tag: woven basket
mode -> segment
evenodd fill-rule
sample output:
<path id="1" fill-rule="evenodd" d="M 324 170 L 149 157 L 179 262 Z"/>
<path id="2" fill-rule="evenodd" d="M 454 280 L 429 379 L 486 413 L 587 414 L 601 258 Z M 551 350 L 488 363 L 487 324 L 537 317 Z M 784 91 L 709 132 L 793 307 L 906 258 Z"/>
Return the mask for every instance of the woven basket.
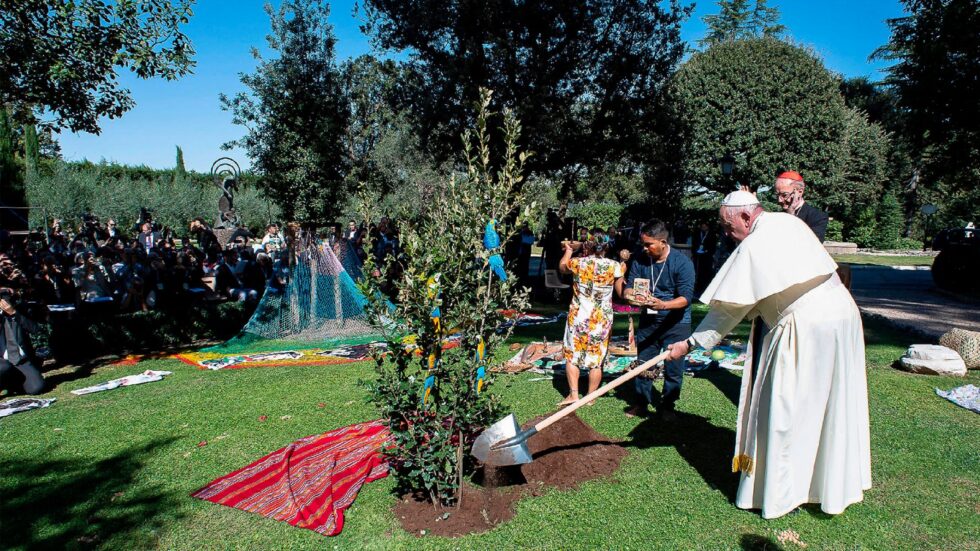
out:
<path id="1" fill-rule="evenodd" d="M 968 369 L 976 369 L 980 368 L 980 332 L 970 331 L 958 328 L 954 328 L 941 336 L 939 342 L 940 344 L 956 351 L 963 359 Z"/>

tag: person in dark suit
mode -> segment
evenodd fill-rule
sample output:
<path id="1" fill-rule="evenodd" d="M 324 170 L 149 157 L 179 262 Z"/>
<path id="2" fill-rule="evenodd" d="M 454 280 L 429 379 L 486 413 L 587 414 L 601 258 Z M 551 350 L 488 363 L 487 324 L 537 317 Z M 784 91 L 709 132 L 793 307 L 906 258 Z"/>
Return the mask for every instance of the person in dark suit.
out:
<path id="1" fill-rule="evenodd" d="M 12 293 L 4 289 L 0 294 L 0 345 L 2 352 L 0 359 L 0 387 L 18 391 L 22 389 L 24 393 L 32 395 L 42 393 L 44 389 L 44 380 L 35 364 L 35 356 L 29 333 L 36 330 L 36 324 L 18 311 L 15 306 Z M 19 375 L 22 381 L 13 382 L 11 376 Z"/>
<path id="2" fill-rule="evenodd" d="M 222 247 L 213 231 L 204 220 L 203 218 L 198 217 L 191 222 L 189 228 L 189 232 L 194 235 L 198 242 L 199 247 L 206 257 L 207 263 L 216 262 L 221 255 Z"/>
<path id="3" fill-rule="evenodd" d="M 786 171 L 779 174 L 775 181 L 775 191 L 779 205 L 786 213 L 794 215 L 801 219 L 810 227 L 821 243 L 824 241 L 829 219 L 828 215 L 819 209 L 808 204 L 804 201 L 805 183 L 802 176 L 797 171 Z"/>
<path id="4" fill-rule="evenodd" d="M 148 254 L 156 245 L 158 241 L 162 238 L 160 233 L 153 230 L 151 222 L 144 222 L 141 227 L 141 232 L 138 237 L 140 243 L 145 249 Z"/>

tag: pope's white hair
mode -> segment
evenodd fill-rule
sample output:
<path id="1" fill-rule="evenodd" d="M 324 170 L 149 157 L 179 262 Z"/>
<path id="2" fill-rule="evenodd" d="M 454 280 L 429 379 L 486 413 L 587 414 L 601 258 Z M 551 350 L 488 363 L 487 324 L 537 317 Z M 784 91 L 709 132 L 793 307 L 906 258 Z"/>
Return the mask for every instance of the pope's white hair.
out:
<path id="1" fill-rule="evenodd" d="M 761 204 L 757 203 L 753 204 L 738 206 L 721 206 L 721 213 L 725 220 L 730 220 L 736 218 L 741 214 L 744 213 L 751 216 L 758 210 L 763 210 Z"/>

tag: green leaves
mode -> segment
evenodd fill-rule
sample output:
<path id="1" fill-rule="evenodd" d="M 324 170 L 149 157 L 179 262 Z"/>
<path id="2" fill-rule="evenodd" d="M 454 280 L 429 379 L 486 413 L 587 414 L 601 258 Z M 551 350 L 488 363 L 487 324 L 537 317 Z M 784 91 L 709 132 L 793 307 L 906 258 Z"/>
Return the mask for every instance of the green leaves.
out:
<path id="1" fill-rule="evenodd" d="M 400 486 L 407 490 L 423 491 L 437 501 L 453 502 L 469 463 L 468 452 L 474 438 L 499 415 L 499 399 L 492 391 L 493 375 L 486 376 L 482 393 L 475 389 L 478 367 L 491 368 L 478 360 L 477 349 L 482 340 L 488 359 L 509 334 L 495 331 L 504 319 L 502 309 L 525 311 L 528 307 L 527 290 L 518 290 L 514 276 L 503 282 L 493 276 L 486 259 L 500 249 L 483 249 L 484 226 L 492 219 L 498 220 L 497 230 L 504 242 L 526 217 L 537 216 L 536 205 L 529 208 L 518 188 L 523 162 L 515 144 L 520 136 L 520 126 L 511 112 L 502 112 L 500 125 L 489 124 L 490 93 L 483 90 L 472 130 L 463 135 L 467 166 L 464 173 L 449 174 L 433 185 L 441 192 L 397 222 L 403 254 L 378 267 L 372 257 L 365 264 L 361 290 L 369 299 L 368 312 L 373 324 L 386 334 L 389 355 L 376 361 L 378 379 L 370 387 L 372 400 L 389 422 L 395 444 L 389 451 Z M 504 157 L 496 160 L 489 128 L 501 128 Z M 423 404 L 424 382 L 431 375 L 435 380 L 428 403 Z M 458 346 L 443 351 L 443 338 L 453 334 Z M 433 320 L 433 309 L 439 306 L 441 332 Z M 438 286 L 430 286 L 428 281 L 438 273 Z M 394 311 L 388 309 L 388 296 L 396 303 Z"/>
<path id="2" fill-rule="evenodd" d="M 658 115 L 656 105 L 671 72 L 685 53 L 679 27 L 692 10 L 676 0 L 665 2 L 646 0 L 570 0 L 559 2 L 465 2 L 370 0 L 362 4 L 367 18 L 366 27 L 381 48 L 406 52 L 415 77 L 406 90 L 422 143 L 439 159 L 455 159 L 459 136 L 466 128 L 486 132 L 473 117 L 472 104 L 482 87 L 495 90 L 494 108 L 512 108 L 525 127 L 518 145 L 537 154 L 526 159 L 528 172 L 558 182 L 562 198 L 567 197 L 578 178 L 613 160 L 650 160 L 647 137 Z M 477 165 L 487 159 L 487 151 L 474 143 L 471 160 Z"/>
<path id="3" fill-rule="evenodd" d="M 255 73 L 242 75 L 241 81 L 249 91 L 230 97 L 221 95 L 222 107 L 233 113 L 233 121 L 247 128 L 245 136 L 224 146 L 241 146 L 252 160 L 253 170 L 260 175 L 259 187 L 278 204 L 286 218 L 324 222 L 332 220 L 340 212 L 341 198 L 345 197 L 344 177 L 349 166 L 342 138 L 347 129 L 349 114 L 341 95 L 340 73 L 335 61 L 333 31 L 327 20 L 329 6 L 310 0 L 289 0 L 276 9 L 268 6 L 272 29 L 268 39 L 270 45 L 280 56 L 274 59 L 260 59 Z"/>
<path id="4" fill-rule="evenodd" d="M 881 128 L 868 122 L 866 115 L 845 106 L 837 80 L 809 50 L 771 38 L 758 38 L 720 43 L 692 56 L 675 75 L 670 90 L 668 104 L 678 124 L 683 146 L 679 163 L 680 180 L 696 191 L 730 192 L 738 181 L 755 187 L 770 186 L 779 170 L 792 169 L 802 173 L 807 183 L 807 200 L 827 209 L 834 217 L 845 218 L 851 216 L 851 205 L 879 197 L 884 176 L 888 141 Z M 734 178 L 723 178 L 717 160 L 728 152 L 736 157 Z"/>
<path id="5" fill-rule="evenodd" d="M 128 90 L 119 87 L 116 74 L 117 69 L 128 68 L 141 78 L 161 77 L 171 79 L 186 75 L 193 67 L 194 48 L 180 29 L 191 14 L 192 0 L 159 0 L 112 2 L 100 0 L 79 0 L 72 2 L 56 2 L 49 0 L 19 0 L 15 2 L 4 2 L 0 8 L 0 66 L 5 67 L 0 76 L 0 98 L 4 104 L 11 105 L 23 123 L 29 121 L 36 110 L 45 110 L 54 115 L 54 125 L 77 132 L 99 133 L 98 118 L 105 116 L 115 119 L 135 105 Z"/>

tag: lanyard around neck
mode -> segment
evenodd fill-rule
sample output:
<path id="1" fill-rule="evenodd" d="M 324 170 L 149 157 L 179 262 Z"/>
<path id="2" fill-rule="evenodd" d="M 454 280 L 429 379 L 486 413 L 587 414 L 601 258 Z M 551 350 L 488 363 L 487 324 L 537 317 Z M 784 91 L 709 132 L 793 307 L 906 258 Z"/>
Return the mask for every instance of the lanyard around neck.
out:
<path id="1" fill-rule="evenodd" d="M 651 264 L 650 269 L 650 277 L 653 282 L 651 289 L 651 293 L 655 294 L 658 282 L 666 268 L 667 261 L 670 253 L 670 247 L 668 244 L 667 249 L 667 254 L 664 259 L 663 263 L 663 267 L 659 270 L 658 275 L 654 281 L 653 274 L 653 266 L 657 263 L 655 259 Z"/>

